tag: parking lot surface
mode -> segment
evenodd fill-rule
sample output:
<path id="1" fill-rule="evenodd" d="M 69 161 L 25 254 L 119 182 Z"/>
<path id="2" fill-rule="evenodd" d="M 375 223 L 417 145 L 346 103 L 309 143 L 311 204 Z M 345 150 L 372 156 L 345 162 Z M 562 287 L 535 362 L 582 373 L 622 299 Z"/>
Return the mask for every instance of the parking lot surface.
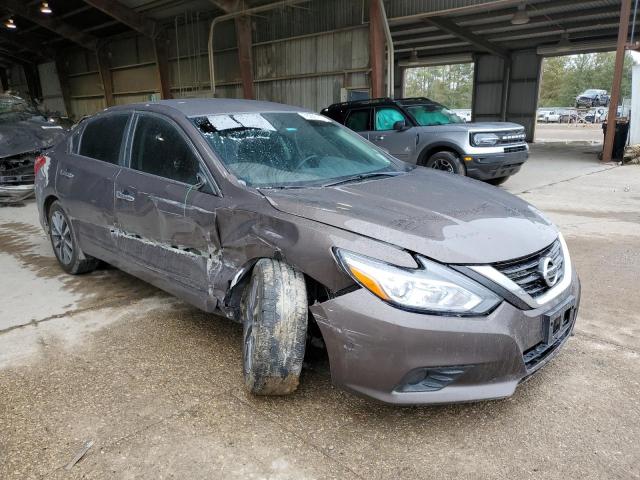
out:
<path id="1" fill-rule="evenodd" d="M 338 390 L 331 386 L 328 363 L 322 356 L 306 363 L 299 391 L 290 397 L 258 398 L 246 394 L 241 383 L 241 326 L 202 312 L 118 270 L 106 267 L 87 275 L 73 277 L 62 273 L 38 224 L 35 202 L 0 210 L 0 478 L 269 478 L 273 479 L 368 478 L 625 479 L 640 478 L 640 298 L 637 287 L 640 268 L 640 168 L 599 165 L 591 146 L 534 145 L 529 163 L 503 186 L 543 210 L 563 230 L 583 283 L 582 303 L 574 336 L 557 359 L 519 388 L 508 400 L 438 407 L 400 408 L 381 405 Z M 74 466 L 64 469 L 89 440 L 94 443 Z"/>

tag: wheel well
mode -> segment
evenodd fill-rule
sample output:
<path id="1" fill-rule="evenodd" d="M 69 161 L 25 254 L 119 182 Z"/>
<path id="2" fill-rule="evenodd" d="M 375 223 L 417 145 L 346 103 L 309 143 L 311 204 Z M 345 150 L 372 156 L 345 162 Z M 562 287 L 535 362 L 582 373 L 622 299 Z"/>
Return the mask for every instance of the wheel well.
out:
<path id="1" fill-rule="evenodd" d="M 242 297 L 242 293 L 249 282 L 250 281 L 253 269 L 259 258 L 256 258 L 246 264 L 239 278 L 227 294 L 225 302 L 226 306 L 232 310 L 235 319 L 242 322 L 240 311 Z M 308 304 L 310 306 L 317 302 L 323 302 L 331 298 L 330 290 L 325 286 L 319 282 L 303 272 L 307 294 Z M 308 331 L 311 337 L 319 338 L 324 345 L 322 333 L 315 319 L 309 310 L 308 325 Z"/>
<path id="2" fill-rule="evenodd" d="M 58 200 L 57 196 L 51 195 L 45 199 L 43 207 L 44 218 L 46 223 L 48 223 L 49 214 L 49 210 L 51 206 L 54 201 Z"/>
<path id="3" fill-rule="evenodd" d="M 444 151 L 450 152 L 454 154 L 459 157 L 461 156 L 460 152 L 454 148 L 446 145 L 437 145 L 435 146 L 430 146 L 426 147 L 421 153 L 419 159 L 418 164 L 424 166 L 429 158 L 436 153 Z"/>

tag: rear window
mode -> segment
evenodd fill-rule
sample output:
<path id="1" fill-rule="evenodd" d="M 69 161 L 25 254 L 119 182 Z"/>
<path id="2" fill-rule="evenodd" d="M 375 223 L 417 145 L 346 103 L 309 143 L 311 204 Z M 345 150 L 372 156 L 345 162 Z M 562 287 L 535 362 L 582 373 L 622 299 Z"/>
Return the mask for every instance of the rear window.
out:
<path id="1" fill-rule="evenodd" d="M 110 115 L 96 118 L 88 122 L 84 129 L 80 145 L 80 155 L 92 158 L 114 164 L 118 163 L 121 144 L 129 115 L 127 113 Z"/>

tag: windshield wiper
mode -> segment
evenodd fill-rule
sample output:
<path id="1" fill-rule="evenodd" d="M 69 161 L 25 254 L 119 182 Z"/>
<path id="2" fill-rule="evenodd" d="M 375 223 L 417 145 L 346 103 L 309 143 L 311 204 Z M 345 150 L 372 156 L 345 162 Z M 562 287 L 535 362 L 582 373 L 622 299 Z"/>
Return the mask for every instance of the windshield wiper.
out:
<path id="1" fill-rule="evenodd" d="M 407 172 L 403 171 L 397 171 L 393 172 L 375 172 L 357 175 L 355 176 L 333 182 L 331 182 L 321 185 L 321 187 L 328 187 L 335 186 L 352 182 L 355 182 L 371 178 L 380 177 L 392 177 L 401 175 Z"/>

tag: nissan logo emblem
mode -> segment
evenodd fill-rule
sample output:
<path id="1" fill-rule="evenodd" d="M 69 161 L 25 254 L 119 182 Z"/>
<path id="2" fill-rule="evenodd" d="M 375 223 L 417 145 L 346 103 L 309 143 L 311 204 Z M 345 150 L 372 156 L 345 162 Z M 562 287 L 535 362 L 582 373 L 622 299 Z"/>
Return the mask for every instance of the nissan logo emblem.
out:
<path id="1" fill-rule="evenodd" d="M 557 282 L 559 278 L 559 270 L 557 265 L 556 265 L 551 257 L 543 257 L 539 263 L 539 272 L 547 285 L 552 288 Z"/>

